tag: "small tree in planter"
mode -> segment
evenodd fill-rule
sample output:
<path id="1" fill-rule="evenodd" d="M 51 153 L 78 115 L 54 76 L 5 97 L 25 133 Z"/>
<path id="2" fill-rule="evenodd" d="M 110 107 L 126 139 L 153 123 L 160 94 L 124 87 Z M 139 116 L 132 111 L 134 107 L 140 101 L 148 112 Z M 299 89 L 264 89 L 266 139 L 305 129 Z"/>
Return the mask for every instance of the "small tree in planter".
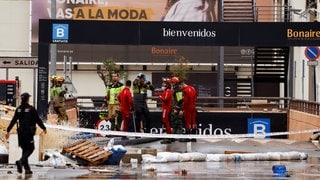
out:
<path id="1" fill-rule="evenodd" d="M 188 79 L 188 73 L 190 69 L 189 62 L 189 60 L 182 56 L 178 56 L 180 57 L 176 57 L 175 62 L 175 64 L 170 67 L 170 69 L 172 76 L 179 77 L 181 81 L 182 80 L 184 81 Z"/>
<path id="2" fill-rule="evenodd" d="M 119 67 L 119 66 L 115 64 L 114 60 L 112 58 L 108 58 L 108 59 L 103 60 L 103 67 L 98 69 L 97 72 L 98 75 L 104 83 L 105 87 L 107 87 L 110 83 L 112 79 L 112 73 L 114 72 L 118 72 L 119 74 L 119 78 L 121 79 L 127 76 L 124 70 Z"/>

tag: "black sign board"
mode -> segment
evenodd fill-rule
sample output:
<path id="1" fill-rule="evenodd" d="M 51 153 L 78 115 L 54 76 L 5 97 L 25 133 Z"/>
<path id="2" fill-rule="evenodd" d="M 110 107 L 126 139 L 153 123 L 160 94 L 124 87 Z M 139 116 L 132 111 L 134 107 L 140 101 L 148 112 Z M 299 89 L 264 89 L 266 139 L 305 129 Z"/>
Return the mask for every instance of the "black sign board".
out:
<path id="1" fill-rule="evenodd" d="M 320 38 L 320 27 L 318 22 L 279 22 L 273 23 L 269 22 L 249 23 L 195 22 L 145 22 L 101 21 L 86 21 L 64 20 L 40 20 L 39 43 L 57 43 L 86 44 L 141 45 L 193 45 L 216 46 L 306 46 L 317 45 Z"/>
<path id="2" fill-rule="evenodd" d="M 272 23 L 268 22 L 260 23 L 235 23 L 213 22 L 140 22 L 108 21 L 67 20 L 49 20 L 39 19 L 38 70 L 38 111 L 43 113 L 46 110 L 48 97 L 48 71 L 49 45 L 53 43 L 62 44 L 94 44 L 127 45 L 159 45 L 206 46 L 318 46 L 320 37 L 320 27 L 318 22 L 278 22 Z"/>

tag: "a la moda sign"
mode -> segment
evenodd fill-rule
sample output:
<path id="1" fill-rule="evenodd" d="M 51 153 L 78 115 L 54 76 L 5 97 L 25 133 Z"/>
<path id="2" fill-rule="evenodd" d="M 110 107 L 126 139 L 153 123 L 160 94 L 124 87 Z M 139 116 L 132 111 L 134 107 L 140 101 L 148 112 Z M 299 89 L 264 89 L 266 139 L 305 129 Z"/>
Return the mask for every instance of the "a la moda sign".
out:
<path id="1" fill-rule="evenodd" d="M 212 38 L 216 37 L 216 31 L 214 30 L 209 30 L 205 28 L 201 29 L 193 30 L 180 30 L 168 28 L 163 28 L 162 33 L 163 31 L 163 37 L 181 37 L 198 38 Z"/>

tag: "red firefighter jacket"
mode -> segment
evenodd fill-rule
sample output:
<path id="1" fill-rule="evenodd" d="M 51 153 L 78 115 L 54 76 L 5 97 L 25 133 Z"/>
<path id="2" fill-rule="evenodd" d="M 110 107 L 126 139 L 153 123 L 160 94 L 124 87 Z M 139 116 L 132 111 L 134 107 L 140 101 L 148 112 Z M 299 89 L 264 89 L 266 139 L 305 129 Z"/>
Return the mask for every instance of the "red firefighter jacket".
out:
<path id="1" fill-rule="evenodd" d="M 186 110 L 191 110 L 196 108 L 197 93 L 195 89 L 193 89 L 195 88 L 189 85 L 185 86 L 187 87 L 184 87 L 182 91 L 183 91 L 183 105 L 182 109 L 185 111 Z"/>
<path id="2" fill-rule="evenodd" d="M 127 87 L 126 87 L 119 93 L 118 98 L 118 99 L 120 103 L 120 111 L 123 113 L 130 113 L 130 110 L 132 110 L 134 106 L 133 104 L 133 100 L 131 92 L 129 88 Z"/>
<path id="3" fill-rule="evenodd" d="M 160 96 L 160 99 L 162 103 L 162 108 L 165 109 L 170 109 L 172 105 L 173 96 L 172 94 L 172 90 L 168 88 L 167 89 L 166 88 Z"/>

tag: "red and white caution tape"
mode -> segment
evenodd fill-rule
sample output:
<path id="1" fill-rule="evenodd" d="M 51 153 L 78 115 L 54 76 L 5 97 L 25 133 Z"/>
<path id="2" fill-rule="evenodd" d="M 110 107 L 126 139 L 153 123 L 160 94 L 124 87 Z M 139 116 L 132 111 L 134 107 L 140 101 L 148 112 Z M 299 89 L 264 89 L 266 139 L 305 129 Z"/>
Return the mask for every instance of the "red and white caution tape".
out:
<path id="1" fill-rule="evenodd" d="M 81 128 L 65 126 L 58 125 L 46 124 L 47 127 L 64 130 L 70 131 L 83 132 L 88 133 L 99 134 L 107 136 L 118 136 L 137 137 L 158 138 L 173 138 L 178 139 L 185 138 L 206 139 L 215 139 L 213 138 L 220 139 L 240 138 L 257 137 L 262 137 L 262 135 L 260 134 L 231 134 L 223 135 L 225 134 L 217 135 L 212 135 L 190 134 L 174 134 L 156 133 L 158 134 L 152 133 L 143 133 L 131 132 L 113 131 L 109 130 L 103 131 L 95 129 Z M 320 131 L 320 129 L 310 129 L 308 130 L 304 130 L 285 132 L 272 132 L 263 134 L 263 137 L 270 136 L 291 135 L 296 134 L 300 134 L 318 132 Z"/>
<path id="2" fill-rule="evenodd" d="M 46 127 L 51 128 L 69 131 L 73 131 L 77 132 L 88 133 L 98 134 L 106 136 L 119 136 L 136 137 L 157 138 L 171 138 L 180 139 L 184 138 L 205 139 L 220 139 L 241 138 L 248 138 L 259 137 L 261 138 L 266 137 L 286 135 L 302 134 L 309 133 L 320 132 L 320 129 L 313 129 L 303 130 L 284 132 L 272 132 L 263 134 L 219 134 L 215 135 L 197 134 L 176 134 L 154 133 L 148 133 L 128 132 L 116 131 L 106 130 L 104 131 L 95 129 L 83 128 L 74 127 L 59 125 L 47 124 L 46 122 Z M 8 120 L 12 120 L 4 117 L 1 119 Z"/>

